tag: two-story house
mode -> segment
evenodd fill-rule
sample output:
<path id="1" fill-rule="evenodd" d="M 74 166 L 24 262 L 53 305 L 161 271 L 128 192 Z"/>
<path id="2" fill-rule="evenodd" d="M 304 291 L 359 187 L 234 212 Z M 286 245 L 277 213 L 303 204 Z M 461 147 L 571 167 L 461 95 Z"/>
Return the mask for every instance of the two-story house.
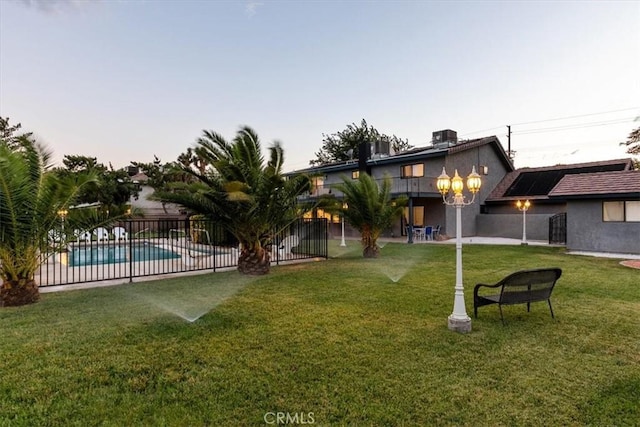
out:
<path id="1" fill-rule="evenodd" d="M 497 137 L 493 136 L 469 140 L 458 140 L 456 132 L 451 130 L 433 132 L 433 145 L 397 153 L 390 153 L 388 147 L 362 144 L 357 155 L 352 160 L 295 171 L 289 174 L 305 173 L 313 177 L 315 187 L 306 199 L 313 200 L 323 195 L 332 194 L 339 199 L 343 196 L 333 187 L 344 179 L 358 179 L 359 174 L 366 172 L 377 180 L 383 180 L 386 175 L 391 179 L 393 196 L 407 195 L 409 202 L 404 215 L 388 232 L 388 236 L 406 236 L 408 225 L 419 227 L 430 225 L 434 227 L 440 225 L 440 235 L 455 236 L 455 209 L 444 204 L 435 184 L 444 167 L 449 175 L 453 176 L 455 169 L 464 179 L 471 172 L 474 165 L 482 180 L 482 186 L 476 197 L 475 203 L 463 209 L 462 234 L 466 236 L 476 235 L 476 216 L 482 211 L 485 200 L 493 189 L 503 178 L 506 174 L 514 170 L 512 163 Z M 325 215 L 334 223 L 334 232 L 338 231 L 338 219 L 317 210 L 315 214 L 320 216 Z"/>

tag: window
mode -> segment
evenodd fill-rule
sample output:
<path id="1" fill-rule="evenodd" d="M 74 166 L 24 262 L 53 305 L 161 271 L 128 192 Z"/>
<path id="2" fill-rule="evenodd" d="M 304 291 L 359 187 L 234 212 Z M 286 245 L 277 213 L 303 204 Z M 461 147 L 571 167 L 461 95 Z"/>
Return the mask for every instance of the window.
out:
<path id="1" fill-rule="evenodd" d="M 328 212 L 327 212 L 322 209 L 318 209 L 317 208 L 315 217 L 318 218 L 324 218 L 331 223 L 337 224 L 340 223 L 340 216 L 338 215 L 332 215 Z M 303 216 L 303 218 L 308 219 L 313 218 L 314 216 L 312 211 L 307 211 Z"/>
<path id="2" fill-rule="evenodd" d="M 625 201 L 625 221 L 632 222 L 640 222 L 640 201 Z"/>
<path id="3" fill-rule="evenodd" d="M 603 221 L 605 222 L 620 221 L 624 221 L 624 202 L 603 202 Z"/>
<path id="4" fill-rule="evenodd" d="M 310 193 L 311 195 L 315 196 L 319 196 L 325 194 L 324 181 L 325 180 L 324 176 L 317 176 L 311 178 L 311 182 L 312 186 Z"/>
<path id="5" fill-rule="evenodd" d="M 425 215 L 424 212 L 425 206 L 413 206 L 413 226 L 423 227 L 425 222 L 424 219 Z M 409 226 L 409 208 L 404 206 L 404 215 L 405 223 Z"/>
<path id="6" fill-rule="evenodd" d="M 419 164 L 403 165 L 401 170 L 401 174 L 402 178 L 424 177 L 424 164 L 420 163 Z"/>
<path id="7" fill-rule="evenodd" d="M 640 201 L 618 201 L 614 202 L 603 202 L 603 222 L 640 222 Z"/>
<path id="8" fill-rule="evenodd" d="M 352 171 L 352 179 L 359 179 L 359 170 L 354 170 L 356 171 Z"/>
<path id="9" fill-rule="evenodd" d="M 324 184 L 324 177 L 312 177 L 312 184 L 314 187 L 315 188 L 322 188 Z"/>

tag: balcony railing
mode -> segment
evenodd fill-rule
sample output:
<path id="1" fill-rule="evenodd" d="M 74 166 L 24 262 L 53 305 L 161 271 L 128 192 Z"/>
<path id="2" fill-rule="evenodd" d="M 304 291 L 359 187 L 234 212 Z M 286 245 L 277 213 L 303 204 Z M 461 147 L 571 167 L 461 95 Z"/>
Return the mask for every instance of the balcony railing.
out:
<path id="1" fill-rule="evenodd" d="M 430 176 L 403 178 L 399 177 L 391 177 L 391 192 L 394 194 L 432 194 L 436 196 L 440 195 L 436 186 L 437 176 Z M 331 194 L 339 197 L 343 194 L 335 188 L 335 184 L 325 184 L 317 186 L 307 194 L 300 196 L 300 199 L 305 199 L 318 197 Z M 376 178 L 375 180 L 379 185 L 383 182 L 384 178 Z"/>

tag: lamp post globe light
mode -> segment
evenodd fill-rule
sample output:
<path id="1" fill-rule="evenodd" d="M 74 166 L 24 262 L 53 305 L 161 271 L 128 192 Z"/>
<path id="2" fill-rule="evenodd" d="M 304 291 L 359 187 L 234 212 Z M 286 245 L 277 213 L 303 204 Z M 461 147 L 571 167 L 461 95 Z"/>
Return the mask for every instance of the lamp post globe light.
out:
<path id="1" fill-rule="evenodd" d="M 61 220 L 61 227 L 62 233 L 64 236 L 65 228 L 65 219 L 69 212 L 65 209 L 60 209 L 62 210 L 58 210 L 57 213 L 60 216 Z"/>
<path id="2" fill-rule="evenodd" d="M 527 200 L 523 203 L 519 199 L 516 204 L 517 209 L 520 210 L 523 214 L 523 235 L 521 244 L 524 245 L 528 245 L 526 235 L 526 213 L 529 208 L 530 208 L 531 204 L 529 200 Z"/>
<path id="3" fill-rule="evenodd" d="M 345 234 L 345 227 L 344 212 L 343 212 L 341 216 L 341 240 L 340 247 L 346 247 Z M 343 203 L 342 207 L 344 211 L 345 211 L 348 207 L 347 203 Z"/>
<path id="4" fill-rule="evenodd" d="M 461 211 L 462 207 L 472 204 L 481 186 L 481 177 L 476 171 L 475 166 L 473 166 L 472 171 L 467 178 L 466 186 L 468 190 L 472 195 L 471 200 L 467 200 L 463 194 L 464 182 L 456 169 L 452 179 L 448 176 L 444 167 L 442 173 L 437 180 L 437 188 L 442 195 L 444 204 L 456 207 L 456 278 L 453 313 L 448 317 L 448 328 L 453 331 L 466 333 L 471 331 L 471 319 L 466 313 L 462 272 L 462 242 L 461 238 L 462 230 L 461 224 L 462 218 Z"/>

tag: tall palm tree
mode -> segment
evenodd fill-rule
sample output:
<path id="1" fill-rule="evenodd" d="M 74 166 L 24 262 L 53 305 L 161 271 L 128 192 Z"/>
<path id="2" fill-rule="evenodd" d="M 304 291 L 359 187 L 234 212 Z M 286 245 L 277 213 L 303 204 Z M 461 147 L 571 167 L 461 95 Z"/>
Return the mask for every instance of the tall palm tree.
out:
<path id="1" fill-rule="evenodd" d="M 343 212 L 346 221 L 362 234 L 363 256 L 367 258 L 375 258 L 379 256 L 379 248 L 377 244 L 377 240 L 382 232 L 390 227 L 395 219 L 400 216 L 407 201 L 406 197 L 402 196 L 396 199 L 391 198 L 391 181 L 389 177 L 385 177 L 380 186 L 372 177 L 365 173 L 361 173 L 358 180 L 353 180 L 345 177 L 342 182 L 334 187 L 343 193 L 345 205 Z"/>
<path id="2" fill-rule="evenodd" d="M 45 251 L 50 231 L 55 229 L 60 220 L 57 213 L 67 210 L 78 195 L 82 187 L 90 182 L 96 182 L 96 176 L 89 174 L 79 174 L 65 178 L 59 177 L 52 169 L 51 154 L 31 139 L 29 135 L 23 135 L 10 140 L 0 139 L 0 278 L 2 282 L 0 289 L 0 306 L 16 306 L 36 302 L 39 298 L 38 286 L 34 279 L 38 268 L 48 255 L 50 248 Z"/>
<path id="3" fill-rule="evenodd" d="M 258 136 L 253 129 L 245 126 L 240 128 L 233 140 L 229 142 L 216 132 L 204 130 L 202 137 L 198 139 L 195 153 L 210 167 L 203 170 L 188 166 L 179 166 L 182 170 L 195 177 L 198 182 L 178 192 L 161 192 L 155 197 L 165 202 L 177 203 L 192 211 L 220 222 L 222 226 L 239 241 L 241 248 L 237 269 L 242 273 L 255 275 L 268 273 L 270 269 L 270 250 L 274 231 L 282 230 L 293 222 L 298 215 L 297 196 L 310 189 L 310 180 L 303 175 L 287 179 L 281 174 L 284 159 L 282 146 L 276 141 L 269 149 L 269 160 L 265 161 Z"/>

